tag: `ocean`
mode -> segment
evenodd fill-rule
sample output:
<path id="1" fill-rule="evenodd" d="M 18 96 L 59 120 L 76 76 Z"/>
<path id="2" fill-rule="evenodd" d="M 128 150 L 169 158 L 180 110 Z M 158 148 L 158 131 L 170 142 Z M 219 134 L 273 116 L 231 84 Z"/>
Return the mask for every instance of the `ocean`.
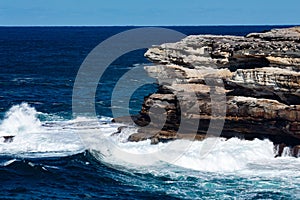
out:
<path id="1" fill-rule="evenodd" d="M 138 27 L 127 27 L 0 27 L 0 135 L 16 135 L 12 143 L 3 143 L 4 139 L 0 137 L 0 199 L 7 199 L 300 199 L 300 159 L 291 157 L 286 149 L 282 157 L 276 159 L 273 144 L 267 140 L 259 140 L 247 141 L 234 138 L 227 140 L 217 137 L 215 147 L 204 157 L 198 156 L 204 141 L 173 141 L 169 143 L 180 144 L 189 143 L 189 148 L 177 159 L 171 162 L 161 158 L 149 163 L 146 157 L 128 160 L 123 158 L 121 152 L 133 155 L 147 154 L 162 149 L 172 154 L 177 150 L 168 148 L 169 142 L 151 146 L 150 141 L 137 142 L 126 142 L 126 138 L 137 130 L 133 125 L 123 129 L 120 134 L 114 134 L 122 124 L 111 123 L 112 111 L 111 99 L 112 91 L 121 77 L 136 65 L 151 64 L 144 56 L 146 49 L 133 51 L 116 59 L 105 72 L 98 85 L 95 100 L 96 119 L 86 116 L 72 117 L 72 99 L 73 85 L 80 66 L 91 50 L 101 42 L 120 32 Z M 245 35 L 251 32 L 258 32 L 287 26 L 179 26 L 175 27 L 164 27 L 190 35 L 198 34 Z M 138 114 L 145 96 L 156 91 L 157 87 L 154 79 L 152 84 L 145 85 L 134 92 L 129 102 L 129 113 Z M 82 140 L 81 134 L 89 134 L 92 140 L 97 140 L 97 150 Z M 129 94 L 119 94 L 118 98 L 122 103 L 122 98 Z M 134 81 L 140 80 L 138 75 Z"/>

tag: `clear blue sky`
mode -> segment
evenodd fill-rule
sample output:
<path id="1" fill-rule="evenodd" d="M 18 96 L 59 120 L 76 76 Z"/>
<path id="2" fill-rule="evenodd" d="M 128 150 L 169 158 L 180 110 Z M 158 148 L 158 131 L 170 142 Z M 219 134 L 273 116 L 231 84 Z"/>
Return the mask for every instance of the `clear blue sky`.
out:
<path id="1" fill-rule="evenodd" d="M 213 25 L 250 24 L 300 24 L 300 0 L 287 0 L 283 1 L 271 0 L 199 0 L 0 0 L 0 25 L 10 26 L 19 25 Z"/>

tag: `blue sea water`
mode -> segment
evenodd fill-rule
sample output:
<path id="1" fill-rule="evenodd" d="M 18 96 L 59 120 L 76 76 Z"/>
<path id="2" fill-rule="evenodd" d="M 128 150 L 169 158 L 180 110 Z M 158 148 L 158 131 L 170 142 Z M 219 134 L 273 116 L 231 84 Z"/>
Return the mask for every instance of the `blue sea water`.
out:
<path id="1" fill-rule="evenodd" d="M 174 162 L 159 160 L 155 163 L 147 164 L 147 160 L 142 160 L 143 165 L 134 160 L 125 160 L 107 144 L 112 141 L 117 148 L 135 154 L 157 150 L 159 148 L 164 148 L 169 144 L 151 145 L 149 141 L 138 143 L 126 143 L 126 137 L 135 131 L 135 127 L 129 127 L 116 136 L 111 135 L 121 125 L 109 123 L 112 117 L 111 102 L 112 89 L 121 76 L 136 65 L 150 63 L 144 57 L 145 49 L 130 52 L 115 60 L 105 73 L 99 84 L 95 99 L 98 118 L 97 122 L 87 117 L 72 118 L 72 94 L 74 81 L 81 64 L 90 51 L 101 42 L 115 34 L 137 27 L 0 27 L 0 135 L 16 135 L 13 143 L 3 143 L 0 137 L 0 199 L 7 199 L 300 199 L 300 159 L 290 157 L 287 148 L 284 157 L 275 159 L 272 143 L 266 140 L 243 141 L 235 138 L 228 140 L 217 139 L 218 143 L 212 152 L 205 158 L 197 156 L 202 142 L 193 142 L 184 155 Z M 216 34 L 245 35 L 251 32 L 259 32 L 282 26 L 194 26 L 192 27 L 166 27 L 188 35 L 197 34 Z M 148 84 L 138 89 L 131 98 L 130 112 L 135 115 L 141 107 L 143 97 L 157 90 L 156 84 Z M 82 141 L 80 134 L 92 134 L 92 138 L 97 138 L 100 134 L 101 148 L 94 149 Z"/>

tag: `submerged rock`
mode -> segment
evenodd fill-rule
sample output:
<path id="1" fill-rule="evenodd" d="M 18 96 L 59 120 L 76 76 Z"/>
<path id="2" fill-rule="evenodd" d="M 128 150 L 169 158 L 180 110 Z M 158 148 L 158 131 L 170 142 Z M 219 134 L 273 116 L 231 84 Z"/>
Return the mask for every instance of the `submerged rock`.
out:
<path id="1" fill-rule="evenodd" d="M 4 140 L 4 143 L 9 143 L 13 142 L 13 138 L 16 136 L 3 136 Z"/>

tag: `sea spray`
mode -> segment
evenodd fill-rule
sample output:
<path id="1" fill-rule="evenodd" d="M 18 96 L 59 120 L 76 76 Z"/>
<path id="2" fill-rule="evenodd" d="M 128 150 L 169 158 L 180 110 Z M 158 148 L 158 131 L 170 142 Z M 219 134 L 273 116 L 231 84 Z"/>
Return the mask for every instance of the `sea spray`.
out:
<path id="1" fill-rule="evenodd" d="M 150 165 L 155 165 L 158 163 L 164 163 L 186 168 L 200 171 L 219 172 L 230 172 L 245 169 L 253 163 L 261 163 L 274 158 L 274 146 L 272 142 L 268 140 L 262 140 L 256 139 L 252 141 L 242 140 L 235 138 L 226 140 L 223 138 L 210 138 L 206 140 L 217 140 L 216 145 L 207 155 L 203 156 L 201 154 L 201 149 L 205 142 L 206 141 L 195 141 L 191 143 L 190 148 L 186 149 L 185 154 L 178 155 L 178 159 L 171 162 L 169 160 L 159 159 L 163 157 L 159 157 L 155 156 L 155 152 L 166 151 L 165 153 L 171 155 L 177 153 L 176 146 L 187 146 L 182 143 L 190 143 L 190 141 L 182 140 L 172 141 L 168 143 L 160 143 L 157 145 L 151 145 L 149 141 L 120 143 L 116 138 L 114 145 L 104 145 L 109 144 L 107 140 L 104 139 L 105 142 L 99 147 L 99 154 L 105 156 L 99 157 L 105 162 L 112 164 L 122 164 L 130 166 L 135 165 L 141 166 Z M 167 146 L 173 143 L 171 149 Z M 131 157 L 124 157 L 124 155 L 131 155 Z M 117 138 L 122 136 L 113 136 Z M 152 159 L 152 163 L 148 160 Z"/>
<path id="2" fill-rule="evenodd" d="M 57 121 L 40 121 L 37 116 L 47 116 L 50 114 L 38 112 L 35 108 L 30 106 L 26 103 L 21 103 L 23 104 L 13 106 L 7 111 L 3 120 L 0 125 L 0 136 L 14 136 L 12 143 L 6 143 L 0 140 L 0 155 L 13 155 L 17 157 L 41 157 L 64 156 L 76 154 L 84 151 L 85 149 L 81 142 L 79 137 L 76 133 L 76 123 L 74 126 L 72 121 L 63 121 L 60 119 Z M 52 117 L 53 119 L 58 117 Z"/>
<path id="3" fill-rule="evenodd" d="M 38 112 L 26 103 L 14 106 L 8 110 L 4 119 L 0 126 L 2 133 L 17 133 L 16 138 L 12 144 L 0 144 L 0 149 L 2 153 L 9 153 L 17 154 L 43 156 L 48 152 L 47 156 L 56 155 L 69 155 L 75 153 L 81 152 L 85 150 L 79 136 L 81 134 L 86 134 L 90 136 L 90 142 L 95 142 L 91 149 L 94 156 L 102 162 L 112 165 L 117 165 L 126 167 L 130 166 L 140 168 L 141 164 L 145 166 L 158 166 L 165 164 L 193 170 L 211 172 L 230 172 L 246 170 L 253 165 L 271 162 L 276 162 L 274 147 L 273 143 L 268 140 L 261 140 L 257 139 L 250 141 L 233 138 L 227 140 L 223 138 L 210 138 L 206 140 L 216 140 L 216 146 L 205 156 L 201 156 L 200 152 L 205 141 L 196 141 L 178 140 L 167 143 L 160 143 L 156 145 L 151 145 L 149 140 L 138 142 L 129 142 L 125 139 L 131 134 L 137 131 L 135 127 L 129 126 L 125 128 L 118 134 L 114 134 L 122 124 L 110 123 L 111 118 L 103 117 L 100 119 L 91 119 L 84 117 L 79 117 L 73 120 L 57 121 L 48 121 L 42 122 L 37 118 Z M 158 157 L 151 157 L 152 154 L 159 151 L 166 151 L 165 153 L 170 155 L 178 153 L 175 147 L 186 146 L 185 143 L 191 143 L 190 147 L 174 161 L 165 160 Z M 123 154 L 130 154 L 133 156 L 125 158 Z M 173 148 L 168 148 L 171 143 Z M 289 157 L 288 152 L 284 155 Z M 148 154 L 151 156 L 143 156 Z"/>
<path id="4" fill-rule="evenodd" d="M 5 115 L 5 117 L 0 126 L 0 136 L 15 136 L 19 134 L 32 132 L 37 132 L 41 130 L 41 123 L 39 119 L 37 117 L 38 114 L 35 108 L 31 107 L 26 103 L 21 103 L 23 104 L 12 106 L 9 110 Z"/>

